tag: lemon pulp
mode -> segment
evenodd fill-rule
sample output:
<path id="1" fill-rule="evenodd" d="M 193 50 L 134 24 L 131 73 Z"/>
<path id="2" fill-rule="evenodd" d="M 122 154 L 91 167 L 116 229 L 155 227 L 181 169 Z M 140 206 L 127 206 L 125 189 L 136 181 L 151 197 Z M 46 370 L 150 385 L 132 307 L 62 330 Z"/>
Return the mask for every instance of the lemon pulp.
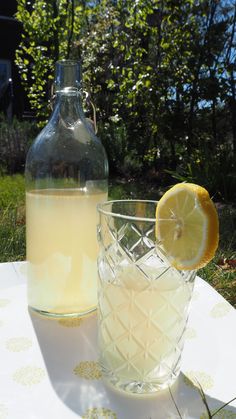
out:
<path id="1" fill-rule="evenodd" d="M 166 253 L 172 266 L 182 270 L 187 270 L 198 269 L 206 265 L 213 257 L 218 246 L 219 236 L 219 223 L 216 209 L 206 189 L 198 185 L 190 183 L 180 183 L 169 189 L 162 197 L 157 205 L 156 214 L 156 236 L 157 240 Z"/>

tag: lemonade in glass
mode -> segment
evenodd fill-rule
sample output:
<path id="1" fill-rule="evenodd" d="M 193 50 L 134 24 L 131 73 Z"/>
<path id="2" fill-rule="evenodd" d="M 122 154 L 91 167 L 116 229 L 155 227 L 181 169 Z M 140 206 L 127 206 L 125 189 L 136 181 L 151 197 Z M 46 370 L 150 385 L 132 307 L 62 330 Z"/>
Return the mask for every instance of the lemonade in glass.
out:
<path id="1" fill-rule="evenodd" d="M 158 211 L 158 203 L 154 201 L 123 200 L 125 201 L 109 201 L 99 205 L 100 221 L 98 231 L 100 250 L 98 261 L 99 282 L 98 289 L 98 303 L 100 364 L 104 378 L 119 389 L 132 393 L 141 394 L 152 393 L 170 386 L 179 375 L 186 328 L 197 265 L 204 256 L 201 254 L 192 256 L 192 266 L 189 255 L 187 260 L 185 254 L 182 260 L 178 251 L 176 258 L 174 248 L 167 253 L 163 243 L 162 234 L 167 234 L 170 240 L 170 233 L 161 208 L 161 203 Z M 176 221 L 173 241 L 179 240 L 179 246 L 183 248 L 184 230 Z M 171 208 L 169 223 L 174 224 L 173 208 Z M 200 235 L 195 228 L 196 242 Z M 184 201 L 185 211 L 188 204 Z M 159 230 L 159 221 L 163 224 Z M 199 223 L 196 212 L 195 217 Z M 183 217 L 180 222 L 184 223 Z"/>

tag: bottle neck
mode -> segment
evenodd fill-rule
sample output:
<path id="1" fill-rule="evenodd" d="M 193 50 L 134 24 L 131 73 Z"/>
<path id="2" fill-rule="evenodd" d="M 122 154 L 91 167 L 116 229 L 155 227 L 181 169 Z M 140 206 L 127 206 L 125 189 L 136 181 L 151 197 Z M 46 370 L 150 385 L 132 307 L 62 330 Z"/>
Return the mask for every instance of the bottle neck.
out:
<path id="1" fill-rule="evenodd" d="M 79 90 L 75 88 L 66 88 L 61 90 L 57 90 L 55 96 L 55 100 L 53 112 L 51 118 L 51 122 L 57 123 L 59 119 L 67 126 L 75 124 L 79 119 L 83 120 L 85 117 L 83 112 L 82 105 L 81 94 Z"/>
<path id="2" fill-rule="evenodd" d="M 72 60 L 61 60 L 56 63 L 56 68 L 54 84 L 56 92 L 57 91 L 61 91 L 65 89 L 80 89 L 81 87 L 81 67 L 80 62 L 79 62 Z"/>

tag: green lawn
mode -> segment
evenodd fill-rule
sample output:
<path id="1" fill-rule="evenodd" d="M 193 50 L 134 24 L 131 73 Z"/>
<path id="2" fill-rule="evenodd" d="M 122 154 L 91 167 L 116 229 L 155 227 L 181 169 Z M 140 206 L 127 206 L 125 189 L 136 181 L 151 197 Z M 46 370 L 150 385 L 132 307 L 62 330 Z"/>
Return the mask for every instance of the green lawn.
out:
<path id="1" fill-rule="evenodd" d="M 219 247 L 215 257 L 207 266 L 199 271 L 199 276 L 200 276 L 207 281 L 236 308 L 236 207 L 231 205 L 225 205 L 223 206 L 217 205 L 220 223 L 220 238 Z"/>
<path id="2" fill-rule="evenodd" d="M 0 177 L 0 262 L 25 260 L 25 188 L 24 177 L 20 175 Z M 236 308 L 236 208 L 231 205 L 217 205 L 220 219 L 220 244 L 216 255 L 212 262 L 199 271 L 199 275 L 207 281 Z M 110 186 L 109 193 L 110 198 L 116 199 L 138 197 L 158 199 L 160 191 L 140 184 L 137 186 L 131 183 L 125 184 L 118 184 Z"/>
<path id="3" fill-rule="evenodd" d="M 13 176 L 8 176 L 0 177 L 0 262 L 24 260 L 25 258 L 25 188 L 24 177 L 20 175 L 15 175 Z"/>

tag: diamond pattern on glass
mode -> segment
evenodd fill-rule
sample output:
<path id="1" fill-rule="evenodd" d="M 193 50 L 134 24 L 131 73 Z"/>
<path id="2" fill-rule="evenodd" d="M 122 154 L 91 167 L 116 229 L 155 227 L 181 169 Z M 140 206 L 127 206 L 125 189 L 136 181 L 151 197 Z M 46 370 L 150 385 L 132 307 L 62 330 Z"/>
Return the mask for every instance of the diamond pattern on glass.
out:
<path id="1" fill-rule="evenodd" d="M 133 221 L 103 216 L 101 221 L 102 231 L 100 239 L 99 274 L 99 333 L 100 359 L 103 373 L 112 375 L 113 381 L 118 380 L 124 383 L 132 381 L 141 383 L 154 381 L 162 384 L 171 376 L 178 373 L 188 315 L 188 308 L 194 282 L 188 280 L 192 274 L 183 274 L 170 266 L 167 262 L 162 250 L 156 248 L 155 237 L 155 223 L 147 223 L 141 220 Z"/>

